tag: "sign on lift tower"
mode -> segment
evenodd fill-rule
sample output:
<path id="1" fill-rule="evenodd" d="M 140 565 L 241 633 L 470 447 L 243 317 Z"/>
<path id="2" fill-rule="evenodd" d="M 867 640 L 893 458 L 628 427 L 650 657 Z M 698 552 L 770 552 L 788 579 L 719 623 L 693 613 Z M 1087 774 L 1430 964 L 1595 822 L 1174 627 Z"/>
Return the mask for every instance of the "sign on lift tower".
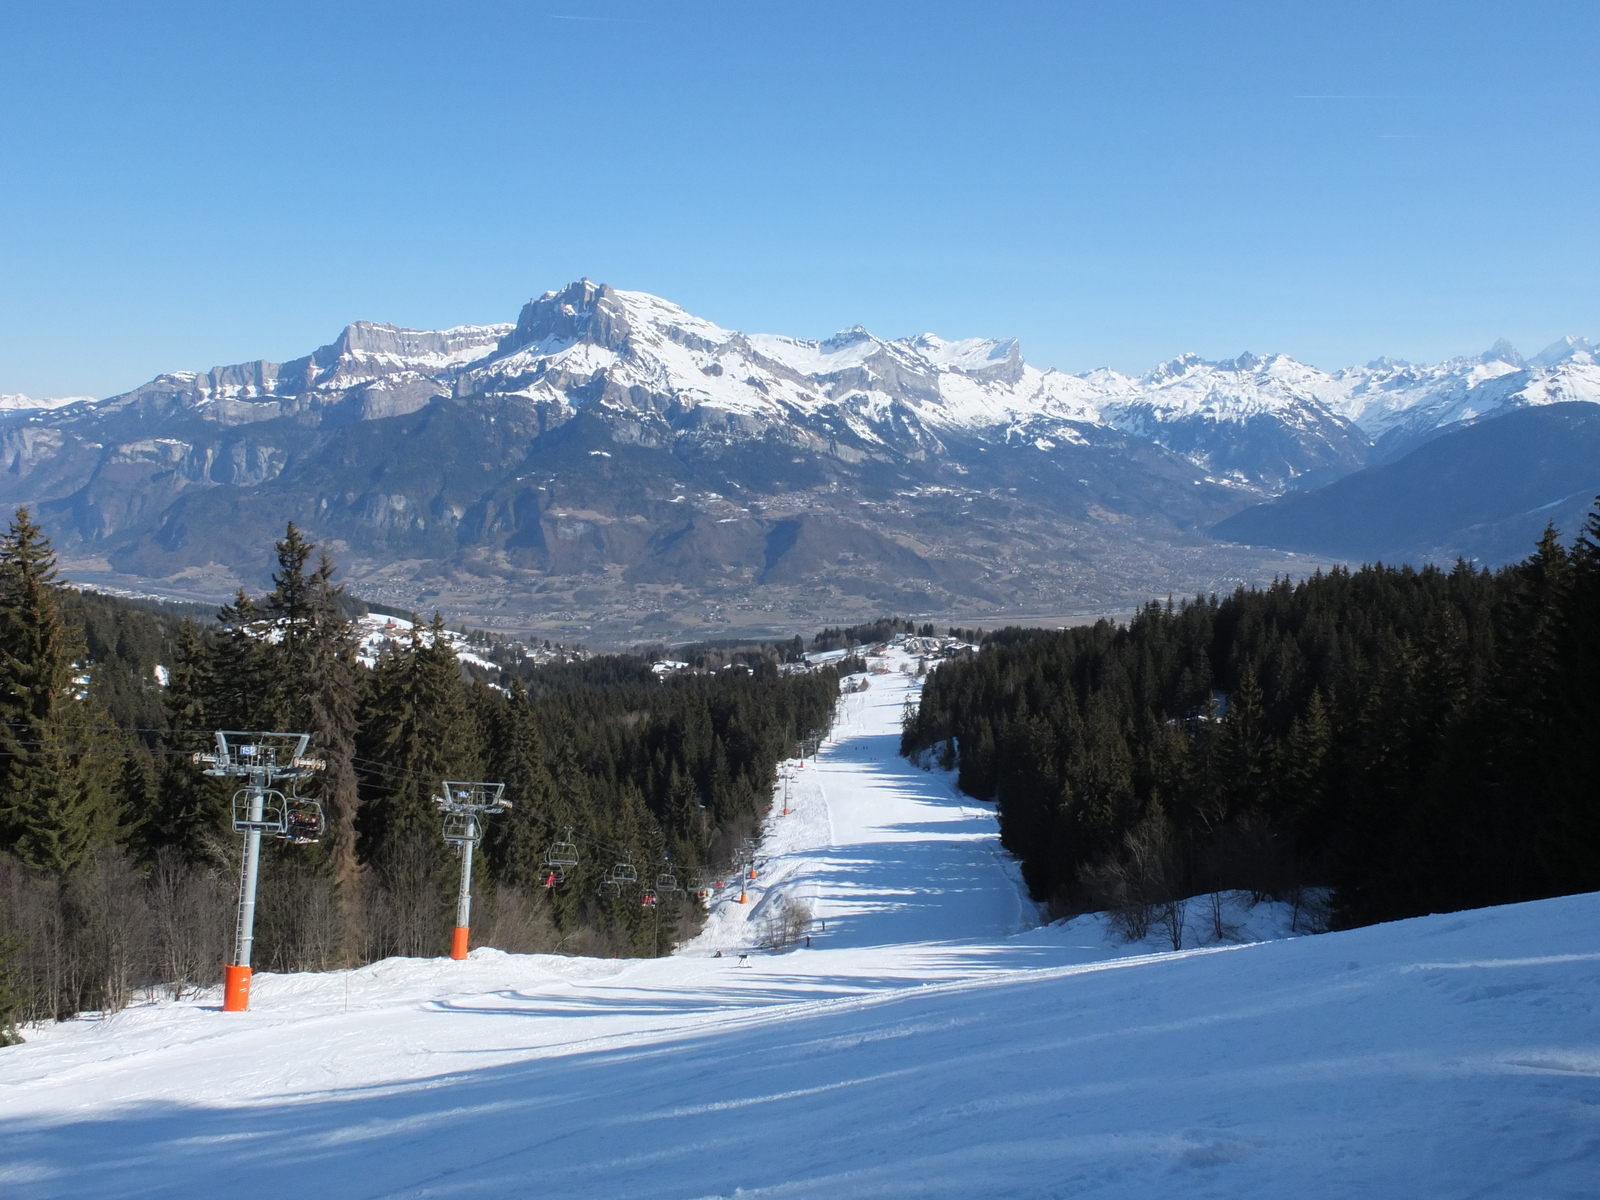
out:
<path id="1" fill-rule="evenodd" d="M 304 756 L 311 737 L 305 733 L 216 731 L 216 753 L 195 753 L 194 762 L 207 765 L 204 775 L 245 779 L 232 798 L 232 826 L 246 838 L 241 870 L 235 945 L 232 960 L 225 968 L 223 1011 L 246 1011 L 249 1000 L 254 917 L 262 834 L 301 844 L 318 841 L 325 828 L 320 802 L 297 795 L 296 786 L 324 768 L 324 761 Z M 287 794 L 274 785 L 288 782 Z"/>
<path id="2" fill-rule="evenodd" d="M 456 922 L 452 938 L 451 959 L 462 960 L 468 958 L 471 896 L 471 876 L 474 846 L 482 839 L 484 818 L 494 813 L 507 811 L 512 805 L 503 795 L 505 785 L 501 783 L 447 781 L 443 782 L 444 796 L 433 798 L 444 814 L 443 836 L 446 842 L 455 846 L 463 861 Z"/>

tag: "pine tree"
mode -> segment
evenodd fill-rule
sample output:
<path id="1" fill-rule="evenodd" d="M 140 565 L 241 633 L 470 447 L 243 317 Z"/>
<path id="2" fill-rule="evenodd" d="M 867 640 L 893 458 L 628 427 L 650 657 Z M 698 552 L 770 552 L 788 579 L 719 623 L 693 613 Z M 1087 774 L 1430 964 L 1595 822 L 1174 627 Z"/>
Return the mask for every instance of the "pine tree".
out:
<path id="1" fill-rule="evenodd" d="M 1215 784 L 1217 824 L 1225 823 L 1231 816 L 1257 813 L 1263 808 L 1267 796 L 1272 759 L 1272 744 L 1266 725 L 1262 691 L 1254 666 L 1248 664 L 1241 670 L 1238 684 L 1230 700 L 1227 713 L 1221 721 L 1215 763 L 1218 774 Z"/>
<path id="2" fill-rule="evenodd" d="M 126 841 L 140 858 L 148 861 L 156 847 L 151 844 L 152 821 L 155 811 L 151 764 L 147 753 L 141 748 L 130 747 L 121 760 L 114 788 L 114 801 Z"/>
<path id="3" fill-rule="evenodd" d="M 290 521 L 284 538 L 275 545 L 277 569 L 272 576 L 274 587 L 259 604 L 261 630 L 272 635 L 261 642 L 262 670 L 266 687 L 262 705 L 264 726 L 279 730 L 305 731 L 310 722 L 310 689 L 307 685 L 311 656 L 321 622 L 324 593 L 331 585 L 331 565 L 328 576 L 321 579 L 307 568 L 315 548 Z"/>
<path id="4" fill-rule="evenodd" d="M 600 844 L 605 838 L 605 831 L 598 822 L 588 776 L 578 758 L 576 733 L 570 721 L 563 718 L 549 722 L 543 729 L 546 759 L 555 789 L 551 817 L 564 838 L 568 828 L 573 829 L 580 848 L 580 864 L 567 872 L 567 884 L 554 890 L 552 901 L 557 924 L 562 930 L 572 930 L 579 926 L 597 888 L 614 863 Z"/>
<path id="5" fill-rule="evenodd" d="M 686 868 L 702 862 L 706 848 L 705 815 L 700 806 L 691 776 L 679 770 L 675 761 L 669 771 L 664 812 L 664 824 L 674 849 L 673 858 Z"/>
<path id="6" fill-rule="evenodd" d="M 556 826 L 555 786 L 547 766 L 525 688 L 519 679 L 514 679 L 508 699 L 493 703 L 487 775 L 504 783 L 511 810 L 491 826 L 488 858 L 500 883 L 530 890 L 543 885 L 541 867 L 546 847 L 563 832 Z"/>
<path id="7" fill-rule="evenodd" d="M 1532 771 L 1537 787 L 1549 797 L 1549 813 L 1540 850 L 1550 872 L 1552 891 L 1589 890 L 1600 886 L 1600 739 L 1600 500 L 1597 496 L 1595 508 L 1574 543 L 1569 560 L 1570 568 L 1550 638 L 1553 650 L 1542 673 L 1540 690 L 1548 699 L 1548 721 L 1540 731 L 1540 755 Z"/>
<path id="8" fill-rule="evenodd" d="M 335 882 L 347 897 L 359 877 L 357 846 L 359 787 L 354 763 L 364 679 L 357 657 L 358 647 L 351 625 L 339 606 L 343 588 L 333 584 L 334 564 L 324 551 L 306 589 L 303 603 L 308 627 L 296 642 L 296 654 L 304 669 L 299 683 L 304 699 L 304 724 L 293 727 L 311 733 L 311 752 L 326 764 L 318 779 L 318 792 L 328 819 L 327 852 Z"/>
<path id="9" fill-rule="evenodd" d="M 361 722 L 365 742 L 362 752 L 369 801 L 361 820 L 365 857 L 371 860 L 398 839 L 433 833 L 438 813 L 431 800 L 446 778 L 465 778 L 476 774 L 476 755 L 471 736 L 472 727 L 457 661 L 446 639 L 442 618 L 437 613 L 427 631 L 414 626 L 408 646 L 385 653 L 374 672 L 372 695 Z"/>
<path id="10" fill-rule="evenodd" d="M 1293 720 L 1282 753 L 1277 774 L 1278 796 L 1274 806 L 1277 811 L 1288 813 L 1306 813 L 1314 811 L 1320 803 L 1324 771 L 1332 742 L 1332 728 L 1320 689 L 1312 692 L 1303 713 Z"/>
<path id="11" fill-rule="evenodd" d="M 277 691 L 270 669 L 269 655 L 268 622 L 254 601 L 240 588 L 233 603 L 222 607 L 217 614 L 221 629 L 211 655 L 209 678 L 212 690 L 203 698 L 208 719 L 218 730 L 268 730 L 274 723 L 271 707 Z"/>
<path id="12" fill-rule="evenodd" d="M 20 508 L 0 544 L 0 710 L 6 721 L 0 743 L 0 803 L 5 833 L 0 845 L 11 847 L 27 864 L 63 874 L 85 858 L 96 841 L 108 840 L 115 832 L 115 816 L 109 807 L 103 771 L 91 757 L 96 739 L 113 740 L 96 729 L 74 675 L 81 645 L 60 619 L 55 597 L 56 557 L 25 508 Z"/>
<path id="13" fill-rule="evenodd" d="M 207 697 L 215 692 L 211 650 L 205 645 L 193 620 L 185 617 L 176 634 L 174 660 L 169 671 L 164 703 L 168 726 L 163 742 L 166 752 L 143 836 L 146 851 L 152 855 L 163 846 L 174 846 L 192 863 L 206 853 L 208 839 L 223 830 L 223 801 L 221 784 L 203 774 L 203 768 L 192 760 L 192 755 L 213 748 Z"/>

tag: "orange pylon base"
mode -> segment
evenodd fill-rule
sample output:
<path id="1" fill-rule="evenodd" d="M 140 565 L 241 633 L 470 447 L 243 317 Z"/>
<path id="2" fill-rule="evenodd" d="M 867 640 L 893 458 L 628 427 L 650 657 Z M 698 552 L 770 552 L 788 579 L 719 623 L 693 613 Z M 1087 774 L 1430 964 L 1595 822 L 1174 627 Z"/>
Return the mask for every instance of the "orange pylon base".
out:
<path id="1" fill-rule="evenodd" d="M 464 960 L 468 958 L 469 938 L 469 927 L 458 926 L 453 929 L 451 956 L 452 960 Z"/>
<path id="2" fill-rule="evenodd" d="M 742 890 L 739 899 L 739 904 L 747 904 L 747 896 Z"/>
<path id="3" fill-rule="evenodd" d="M 223 1010 L 229 1012 L 239 1012 L 246 1011 L 248 1007 L 252 969 L 247 966 L 226 965 L 224 969 L 224 989 Z"/>

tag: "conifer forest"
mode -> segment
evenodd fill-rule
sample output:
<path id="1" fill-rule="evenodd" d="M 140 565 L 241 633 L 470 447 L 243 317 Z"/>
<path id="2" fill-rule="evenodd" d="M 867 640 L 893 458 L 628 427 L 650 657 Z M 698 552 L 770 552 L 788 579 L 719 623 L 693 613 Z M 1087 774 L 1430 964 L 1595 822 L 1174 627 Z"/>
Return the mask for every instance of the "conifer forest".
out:
<path id="1" fill-rule="evenodd" d="M 21 509 L 0 544 L 0 1038 L 20 1023 L 124 1006 L 141 989 L 185 990 L 215 984 L 231 946 L 241 847 L 229 824 L 233 781 L 207 776 L 194 756 L 213 749 L 216 729 L 306 731 L 323 766 L 311 787 L 327 821 L 320 841 L 265 840 L 255 927 L 257 966 L 274 971 L 326 970 L 392 955 L 435 956 L 447 947 L 460 865 L 442 838 L 436 796 L 444 779 L 503 781 L 510 808 L 492 820 L 474 868 L 474 941 L 507 951 L 631 956 L 666 953 L 704 918 L 696 887 L 726 868 L 767 811 L 779 762 L 827 731 L 839 689 L 834 670 L 780 676 L 772 653 L 748 653 L 736 668 L 657 679 L 645 659 L 622 655 L 546 667 L 513 663 L 497 673 L 462 668 L 437 616 L 365 666 L 333 563 L 291 525 L 277 547 L 273 590 L 257 598 L 241 593 L 222 609 L 128 601 L 60 586 L 49 541 Z M 648 908 L 637 892 L 601 886 L 619 863 L 646 880 L 672 879 Z M 546 851 L 558 841 L 576 848 L 576 862 L 551 875 Z"/>
<path id="2" fill-rule="evenodd" d="M 1331 924 L 1347 926 L 1600 888 L 1600 511 L 1598 507 L 1570 548 L 1550 528 L 1529 558 L 1501 569 L 1369 566 L 1174 604 L 1151 603 L 1126 624 L 1107 622 L 1067 630 L 1008 629 L 989 635 L 979 653 L 934 671 L 904 725 L 903 750 L 956 768 L 964 792 L 997 802 L 1002 843 L 1020 859 L 1030 891 L 1058 913 L 1113 909 L 1134 935 L 1186 897 L 1238 888 L 1284 900 L 1315 894 Z"/>
<path id="3" fill-rule="evenodd" d="M 21 509 L 0 544 L 0 1037 L 20 1023 L 120 1007 L 152 987 L 176 994 L 216 983 L 231 946 L 241 848 L 229 822 L 233 782 L 203 773 L 216 730 L 303 730 L 322 766 L 310 788 L 327 821 L 320 840 L 266 842 L 256 918 L 256 964 L 271 971 L 326 970 L 395 955 L 436 956 L 447 946 L 459 869 L 434 801 L 444 779 L 502 781 L 511 807 L 491 821 L 474 869 L 474 942 L 509 952 L 662 955 L 697 930 L 705 911 L 696 889 L 727 871 L 766 815 L 780 761 L 824 735 L 854 656 L 823 670 L 780 673 L 805 643 L 711 644 L 689 654 L 696 669 L 658 677 L 646 656 L 612 655 L 543 666 L 502 654 L 498 670 L 462 664 L 437 614 L 365 661 L 334 564 L 291 525 L 276 547 L 272 591 L 236 597 L 221 609 L 120 599 L 61 586 L 47 538 Z M 1235 890 L 1299 902 L 1341 927 L 1596 888 L 1600 873 L 1600 507 L 1570 546 L 1551 528 L 1526 560 L 1500 569 L 1370 566 L 1141 609 L 1131 620 L 1059 630 L 949 631 L 982 647 L 940 664 L 904 715 L 902 753 L 955 771 L 962 791 L 997 804 L 1002 842 L 1020 861 L 1030 892 L 1057 914 L 1107 909 L 1136 938 L 1189 897 Z M 840 650 L 934 628 L 889 618 L 816 634 L 812 648 Z M 620 863 L 647 881 L 669 880 L 650 906 L 605 882 Z M 549 849 L 569 844 L 577 862 L 551 874 Z"/>

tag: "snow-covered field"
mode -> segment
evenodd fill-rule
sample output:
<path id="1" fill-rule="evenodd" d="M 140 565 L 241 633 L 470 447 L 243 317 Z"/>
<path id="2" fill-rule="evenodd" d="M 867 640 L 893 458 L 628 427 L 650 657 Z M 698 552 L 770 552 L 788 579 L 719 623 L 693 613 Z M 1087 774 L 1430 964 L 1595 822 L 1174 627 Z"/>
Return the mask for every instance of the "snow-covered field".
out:
<path id="1" fill-rule="evenodd" d="M 258 978 L 250 1014 L 221 1014 L 215 995 L 30 1031 L 28 1044 L 0 1052 L 0 1196 L 457 1197 L 1173 1197 L 1590 1197 L 1600 1194 L 1600 898 L 1587 896 L 1410 921 L 1345 933 L 1169 951 L 1115 945 L 1096 918 L 1042 928 L 996 841 L 993 812 L 894 756 L 901 705 L 914 682 L 896 672 L 847 700 L 837 742 L 796 773 L 789 816 L 771 816 L 750 905 L 719 901 L 702 936 L 670 960 L 618 961 L 475 953 L 469 962 L 390 960 L 348 973 Z M 817 916 L 810 947 L 738 961 L 780 896 L 810 900 Z M 1235 906 L 1230 915 L 1255 931 L 1283 929 L 1282 911 Z"/>

